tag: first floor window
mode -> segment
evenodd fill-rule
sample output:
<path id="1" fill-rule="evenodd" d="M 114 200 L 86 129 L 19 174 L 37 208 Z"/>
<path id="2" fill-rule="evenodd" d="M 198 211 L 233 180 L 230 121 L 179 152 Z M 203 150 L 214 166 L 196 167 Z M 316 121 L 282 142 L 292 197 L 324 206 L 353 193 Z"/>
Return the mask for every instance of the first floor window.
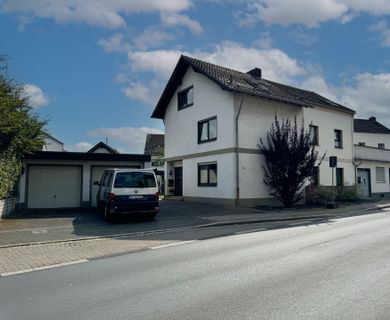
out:
<path id="1" fill-rule="evenodd" d="M 381 149 L 385 149 L 385 144 L 383 143 L 378 143 L 378 148 Z"/>
<path id="2" fill-rule="evenodd" d="M 206 163 L 204 164 L 198 164 L 198 186 L 217 186 L 217 163 Z"/>
<path id="3" fill-rule="evenodd" d="M 334 137 L 335 144 L 335 148 L 343 148 L 342 135 L 342 130 L 338 130 L 336 129 L 335 128 L 334 133 L 335 139 Z"/>
<path id="4" fill-rule="evenodd" d="M 376 176 L 376 183 L 384 183 L 386 182 L 385 177 L 385 168 L 383 167 L 377 167 L 375 168 Z"/>
<path id="5" fill-rule="evenodd" d="M 309 135 L 311 144 L 316 145 L 320 144 L 319 143 L 318 138 L 318 126 L 310 125 L 309 128 Z"/>
<path id="6" fill-rule="evenodd" d="M 198 143 L 202 143 L 206 142 L 215 141 L 217 138 L 217 119 L 216 117 L 212 117 L 198 122 Z"/>
<path id="7" fill-rule="evenodd" d="M 344 175 L 343 168 L 336 168 L 336 185 L 338 186 L 342 186 L 344 183 Z"/>

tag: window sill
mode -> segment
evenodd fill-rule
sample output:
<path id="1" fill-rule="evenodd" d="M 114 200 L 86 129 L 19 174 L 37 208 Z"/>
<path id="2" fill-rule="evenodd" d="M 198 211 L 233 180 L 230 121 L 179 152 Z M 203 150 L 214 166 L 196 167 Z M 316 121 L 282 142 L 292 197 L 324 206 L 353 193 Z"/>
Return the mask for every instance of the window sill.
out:
<path id="1" fill-rule="evenodd" d="M 198 187 L 217 187 L 217 184 L 198 184 Z"/>
<path id="2" fill-rule="evenodd" d="M 198 144 L 202 144 L 210 142 L 213 142 L 217 140 L 217 138 L 213 138 L 213 139 L 204 140 L 202 141 L 198 141 Z"/>
<path id="3" fill-rule="evenodd" d="M 193 106 L 193 102 L 192 104 L 189 104 L 184 106 L 180 106 L 180 108 L 178 105 L 178 111 L 179 111 L 187 108 Z"/>

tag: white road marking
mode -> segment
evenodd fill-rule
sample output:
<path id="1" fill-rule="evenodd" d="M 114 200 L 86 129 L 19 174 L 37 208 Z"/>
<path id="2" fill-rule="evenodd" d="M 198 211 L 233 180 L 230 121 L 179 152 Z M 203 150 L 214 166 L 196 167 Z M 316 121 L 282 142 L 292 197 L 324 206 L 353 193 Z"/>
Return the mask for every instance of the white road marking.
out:
<path id="1" fill-rule="evenodd" d="M 199 240 L 190 240 L 188 241 L 184 241 L 171 243 L 163 245 L 156 246 L 150 247 L 148 248 L 154 250 L 156 249 L 159 249 L 169 247 L 181 245 L 197 242 Z"/>
<path id="2" fill-rule="evenodd" d="M 32 232 L 31 230 L 32 234 L 40 234 L 47 233 L 47 230 L 32 230 Z"/>
<path id="3" fill-rule="evenodd" d="M 71 265 L 72 265 L 81 263 L 89 261 L 84 259 L 85 260 L 80 260 L 68 262 L 46 266 L 39 267 L 26 269 L 17 271 L 11 272 L 0 273 L 0 277 L 6 277 L 21 274 L 27 273 L 35 271 L 45 270 L 53 268 L 61 267 Z"/>

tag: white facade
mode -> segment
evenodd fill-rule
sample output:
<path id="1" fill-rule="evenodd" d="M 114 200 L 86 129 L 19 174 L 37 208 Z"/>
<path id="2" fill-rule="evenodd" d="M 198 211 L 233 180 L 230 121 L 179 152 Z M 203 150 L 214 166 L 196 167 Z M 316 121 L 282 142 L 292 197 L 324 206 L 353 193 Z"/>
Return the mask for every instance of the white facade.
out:
<path id="1" fill-rule="evenodd" d="M 328 161 L 328 156 L 338 156 L 338 167 L 344 168 L 344 185 L 351 185 L 355 182 L 353 160 L 353 114 L 324 108 L 305 108 L 294 105 L 226 91 L 202 74 L 195 72 L 189 67 L 167 107 L 164 118 L 165 130 L 165 144 L 167 195 L 175 195 L 175 167 L 182 167 L 183 183 L 182 195 L 186 198 L 209 200 L 221 200 L 231 204 L 235 203 L 239 192 L 240 203 L 250 204 L 271 199 L 263 180 L 263 158 L 259 152 L 259 146 L 260 137 L 264 138 L 276 116 L 280 119 L 296 117 L 299 123 L 303 120 L 306 128 L 311 124 L 318 126 L 319 138 L 319 159 L 326 152 L 326 156 L 320 168 L 320 185 L 331 185 L 331 172 Z M 217 140 L 198 144 L 198 122 L 215 116 L 217 120 Z M 215 186 L 198 186 L 198 165 L 217 163 L 217 182 Z M 193 85 L 193 105 L 178 111 L 178 92 Z M 335 148 L 334 133 L 335 129 L 342 131 L 342 148 Z M 236 143 L 236 120 L 241 106 L 241 110 L 238 119 L 238 147 Z M 237 176 L 236 161 L 238 157 L 238 179 Z M 237 180 L 239 180 L 239 190 L 237 193 Z M 239 150 L 237 158 L 236 146 Z"/>
<path id="2" fill-rule="evenodd" d="M 370 195 L 374 198 L 390 197 L 390 134 L 360 133 L 354 133 L 355 149 L 355 154 L 356 162 L 358 165 L 357 169 L 358 175 L 361 170 L 369 172 L 369 188 Z M 385 144 L 385 149 L 378 148 L 378 144 Z M 362 142 L 365 146 L 357 145 Z M 380 177 L 377 175 L 381 173 Z"/>
<path id="3" fill-rule="evenodd" d="M 44 144 L 42 148 L 42 151 L 52 151 L 63 152 L 64 150 L 64 144 L 58 140 L 54 138 L 49 135 L 46 135 Z"/>

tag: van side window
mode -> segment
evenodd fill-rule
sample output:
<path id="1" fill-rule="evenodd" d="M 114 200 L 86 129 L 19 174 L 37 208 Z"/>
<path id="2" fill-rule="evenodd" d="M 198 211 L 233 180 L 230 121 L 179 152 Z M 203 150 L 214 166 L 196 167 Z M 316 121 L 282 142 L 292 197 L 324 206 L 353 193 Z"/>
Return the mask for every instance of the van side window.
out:
<path id="1" fill-rule="evenodd" d="M 114 173 L 110 173 L 108 176 L 108 178 L 106 182 L 106 185 L 107 187 L 110 186 L 112 180 L 113 174 Z"/>
<path id="2" fill-rule="evenodd" d="M 107 176 L 107 173 L 103 174 L 103 176 L 101 178 L 100 183 L 99 181 L 100 185 L 105 185 L 105 183 L 104 183 Z"/>

